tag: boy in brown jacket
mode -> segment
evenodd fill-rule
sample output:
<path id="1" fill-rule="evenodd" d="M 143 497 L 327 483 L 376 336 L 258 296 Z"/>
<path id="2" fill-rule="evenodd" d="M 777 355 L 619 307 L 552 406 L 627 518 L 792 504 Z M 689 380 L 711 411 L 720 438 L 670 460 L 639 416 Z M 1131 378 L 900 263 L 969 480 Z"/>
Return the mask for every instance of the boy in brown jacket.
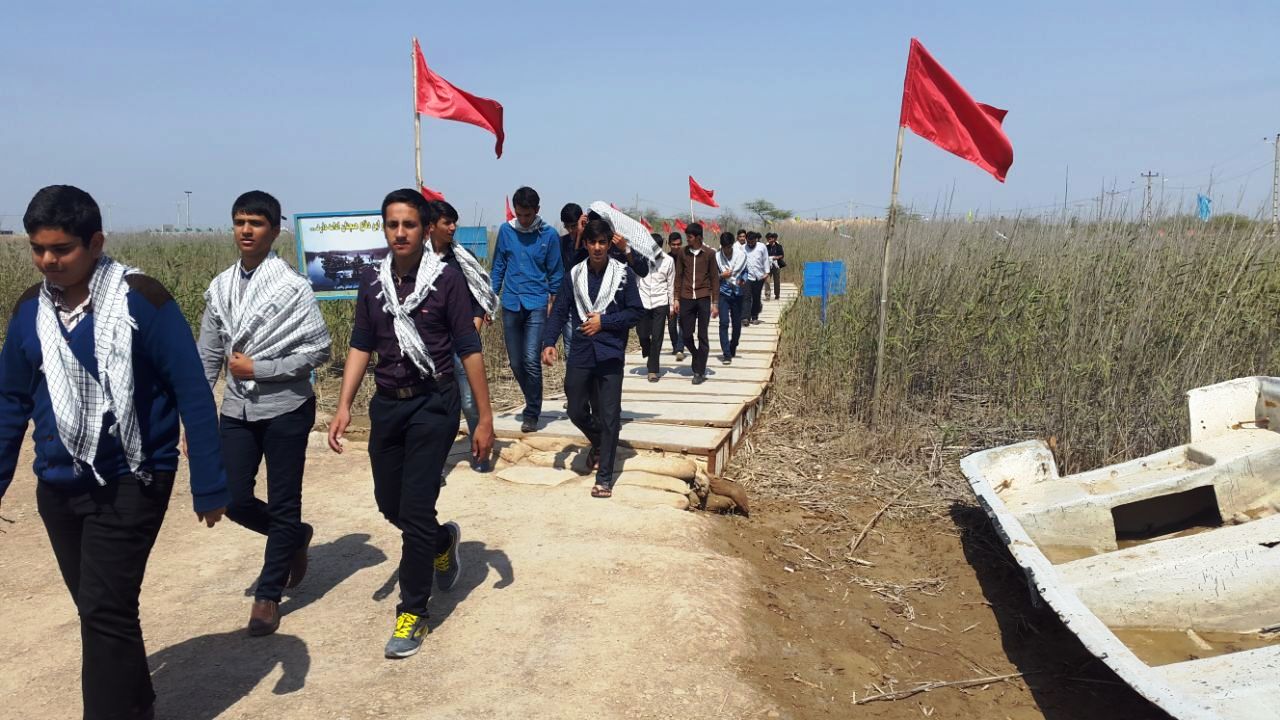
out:
<path id="1" fill-rule="evenodd" d="M 713 252 L 703 246 L 703 227 L 697 222 L 688 225 L 685 231 L 688 241 L 685 248 L 675 256 L 675 286 L 676 300 L 671 309 L 672 314 L 679 316 L 682 335 L 686 346 L 692 354 L 693 385 L 699 385 L 704 382 L 709 352 L 708 328 L 710 319 L 718 317 L 717 302 L 718 298 L 719 274 Z M 697 327 L 696 345 L 694 339 L 695 322 Z"/>

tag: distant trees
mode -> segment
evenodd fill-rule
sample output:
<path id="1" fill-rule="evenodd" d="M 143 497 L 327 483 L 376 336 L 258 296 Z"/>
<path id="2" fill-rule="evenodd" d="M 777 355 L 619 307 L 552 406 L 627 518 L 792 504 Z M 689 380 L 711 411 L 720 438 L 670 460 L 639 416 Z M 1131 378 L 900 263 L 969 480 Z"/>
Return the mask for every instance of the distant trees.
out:
<path id="1" fill-rule="evenodd" d="M 762 198 L 743 204 L 745 209 L 756 216 L 762 225 L 768 225 L 774 222 L 786 220 L 792 217 L 793 213 L 788 210 L 780 209 L 772 203 Z"/>

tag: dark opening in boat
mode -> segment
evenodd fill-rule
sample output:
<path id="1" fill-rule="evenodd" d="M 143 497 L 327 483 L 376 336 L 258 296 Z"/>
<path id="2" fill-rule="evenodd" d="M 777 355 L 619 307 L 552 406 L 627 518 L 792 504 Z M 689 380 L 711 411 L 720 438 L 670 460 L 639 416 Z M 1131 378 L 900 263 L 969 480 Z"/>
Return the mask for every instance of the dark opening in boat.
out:
<path id="1" fill-rule="evenodd" d="M 1177 493 L 1159 496 L 1114 507 L 1112 513 L 1117 542 L 1127 544 L 1199 528 L 1211 528 L 1223 526 L 1223 522 L 1214 487 L 1209 485 Z"/>

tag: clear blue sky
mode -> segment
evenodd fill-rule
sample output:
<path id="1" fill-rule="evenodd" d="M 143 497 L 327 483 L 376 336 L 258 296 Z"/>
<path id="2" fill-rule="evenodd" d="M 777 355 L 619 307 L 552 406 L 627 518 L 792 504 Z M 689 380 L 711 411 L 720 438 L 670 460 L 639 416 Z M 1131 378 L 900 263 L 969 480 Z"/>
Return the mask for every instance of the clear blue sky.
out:
<path id="1" fill-rule="evenodd" d="M 1276 63 L 1280 2 L 1142 2 L 976 3 L 734 2 L 337 2 L 317 0 L 304 3 L 10 3 L 0 30 L 0 213 L 21 213 L 35 189 L 54 182 L 78 184 L 113 208 L 116 229 L 173 222 L 183 190 L 193 190 L 193 224 L 225 226 L 231 201 L 243 189 L 262 188 L 280 196 L 287 213 L 374 208 L 386 191 L 413 184 L 410 43 L 416 33 L 432 68 L 462 88 L 505 104 L 507 152 L 495 161 L 491 135 L 471 126 L 423 118 L 424 170 L 427 184 L 444 192 L 470 223 L 477 203 L 490 223 L 502 212 L 502 197 L 524 183 L 541 191 L 545 217 L 554 221 L 561 203 L 602 199 L 687 213 L 686 176 L 690 172 L 729 206 L 760 196 L 806 214 L 844 215 L 847 203 L 886 205 L 908 38 L 917 36 L 978 100 L 1010 110 L 1005 125 L 1016 152 L 1007 185 L 908 134 L 902 178 L 903 200 L 928 209 L 955 189 L 954 209 L 1004 210 L 1061 203 L 1067 166 L 1072 200 L 1096 196 L 1103 182 L 1127 191 L 1143 170 L 1159 171 L 1192 199 L 1216 165 L 1215 208 L 1256 211 L 1269 197 L 1272 148 L 1261 140 L 1280 131 L 1280 64 Z"/>

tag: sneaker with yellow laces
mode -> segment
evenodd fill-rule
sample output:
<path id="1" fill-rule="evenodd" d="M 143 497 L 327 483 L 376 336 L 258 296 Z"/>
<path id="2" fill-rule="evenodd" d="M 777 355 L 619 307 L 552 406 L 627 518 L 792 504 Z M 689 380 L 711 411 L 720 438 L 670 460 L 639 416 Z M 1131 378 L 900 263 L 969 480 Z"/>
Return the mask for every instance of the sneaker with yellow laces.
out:
<path id="1" fill-rule="evenodd" d="M 443 591 L 449 591 L 455 584 L 460 574 L 461 567 L 459 550 L 460 540 L 460 528 L 457 523 L 452 521 L 442 525 L 441 530 L 448 533 L 450 538 L 450 544 L 447 550 L 436 555 L 434 561 L 435 574 L 438 588 Z"/>
<path id="2" fill-rule="evenodd" d="M 424 638 L 428 633 L 427 617 L 406 612 L 402 612 L 397 617 L 395 629 L 385 648 L 385 657 L 389 659 L 397 659 L 409 657 L 415 654 L 419 651 Z"/>

